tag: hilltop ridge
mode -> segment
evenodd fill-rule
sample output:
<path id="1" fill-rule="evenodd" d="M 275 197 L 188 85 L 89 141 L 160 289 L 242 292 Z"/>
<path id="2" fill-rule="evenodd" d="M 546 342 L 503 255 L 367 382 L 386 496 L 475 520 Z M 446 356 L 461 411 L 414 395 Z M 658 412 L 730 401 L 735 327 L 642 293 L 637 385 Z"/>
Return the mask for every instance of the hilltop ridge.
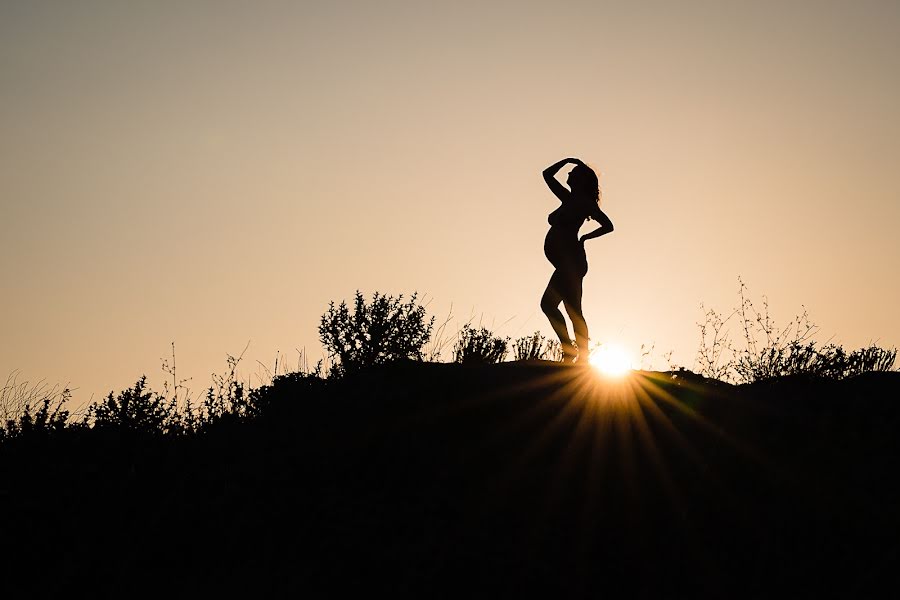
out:
<path id="1" fill-rule="evenodd" d="M 535 361 L 478 366 L 405 362 L 370 369 L 334 382 L 301 375 L 281 378 L 264 393 L 265 405 L 254 420 L 226 420 L 201 435 L 170 439 L 89 430 L 7 444 L 0 451 L 0 505 L 8 517 L 4 544 L 23 574 L 43 575 L 41 589 L 55 593 L 86 585 L 103 595 L 160 591 L 277 594 L 303 591 L 320 595 L 385 592 L 413 596 L 509 595 L 594 596 L 605 593 L 639 596 L 759 597 L 801 591 L 809 595 L 866 594 L 894 577 L 891 562 L 900 530 L 897 480 L 900 373 L 872 373 L 837 382 L 796 377 L 737 386 L 679 373 L 636 372 L 621 380 L 601 377 L 593 369 Z"/>

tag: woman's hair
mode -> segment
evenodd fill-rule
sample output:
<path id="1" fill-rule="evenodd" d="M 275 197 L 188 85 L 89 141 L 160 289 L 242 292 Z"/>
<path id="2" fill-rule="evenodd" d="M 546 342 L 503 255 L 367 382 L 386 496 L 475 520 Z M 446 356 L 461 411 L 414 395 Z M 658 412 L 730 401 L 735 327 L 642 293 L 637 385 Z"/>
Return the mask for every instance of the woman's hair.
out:
<path id="1" fill-rule="evenodd" d="M 574 167 L 570 174 L 570 186 L 574 194 L 595 201 L 598 207 L 601 205 L 601 195 L 598 176 L 593 169 L 588 166 L 583 164 L 579 164 Z"/>

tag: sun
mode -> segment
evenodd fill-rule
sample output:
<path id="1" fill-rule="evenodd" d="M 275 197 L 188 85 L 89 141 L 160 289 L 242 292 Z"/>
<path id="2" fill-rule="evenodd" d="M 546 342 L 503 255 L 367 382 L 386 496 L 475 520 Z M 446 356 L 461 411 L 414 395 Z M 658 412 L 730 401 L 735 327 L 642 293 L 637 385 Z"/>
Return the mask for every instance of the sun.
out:
<path id="1" fill-rule="evenodd" d="M 602 373 L 609 376 L 618 377 L 623 376 L 632 370 L 632 362 L 630 354 L 620 346 L 615 344 L 603 344 L 592 353 L 589 360 L 591 365 Z"/>

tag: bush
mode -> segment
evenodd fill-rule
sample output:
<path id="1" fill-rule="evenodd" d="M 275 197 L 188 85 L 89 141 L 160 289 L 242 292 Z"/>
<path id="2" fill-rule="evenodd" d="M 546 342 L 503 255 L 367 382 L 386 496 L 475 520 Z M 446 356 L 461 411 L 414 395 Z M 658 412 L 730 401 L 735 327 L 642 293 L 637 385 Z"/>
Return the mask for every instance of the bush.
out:
<path id="1" fill-rule="evenodd" d="M 69 412 L 61 408 L 70 398 L 70 390 L 65 389 L 58 400 L 54 402 L 53 398 L 46 397 L 42 399 L 36 411 L 30 403 L 26 403 L 20 416 L 15 419 L 8 419 L 4 427 L 0 427 L 0 441 L 7 439 L 14 439 L 33 436 L 46 436 L 64 430 L 68 425 Z"/>
<path id="2" fill-rule="evenodd" d="M 237 367 L 243 356 L 243 352 L 239 357 L 227 355 L 227 370 L 223 375 L 212 373 L 213 384 L 207 390 L 195 420 L 197 429 L 204 429 L 223 421 L 228 420 L 232 421 L 255 415 L 257 411 L 257 405 L 254 401 L 258 396 L 252 392 L 247 395 L 244 384 L 238 381 L 236 373 Z M 191 415 L 188 411 L 186 422 L 192 423 Z"/>
<path id="3" fill-rule="evenodd" d="M 404 303 L 402 294 L 398 297 L 374 293 L 370 305 L 366 303 L 361 293 L 356 291 L 353 310 L 344 302 L 337 306 L 331 301 L 328 311 L 322 316 L 319 328 L 320 339 L 332 359 L 339 361 L 332 369 L 333 375 L 342 375 L 369 366 L 388 363 L 400 359 L 422 360 L 424 347 L 431 337 L 434 319 L 426 320 L 425 308 L 419 304 L 415 293 Z"/>
<path id="4" fill-rule="evenodd" d="M 508 351 L 509 337 L 501 338 L 493 335 L 491 331 L 485 328 L 474 329 L 467 323 L 461 330 L 456 344 L 454 348 L 454 363 L 499 363 L 504 359 Z"/>
<path id="5" fill-rule="evenodd" d="M 146 376 L 142 376 L 133 387 L 120 392 L 116 397 L 111 391 L 104 401 L 92 404 L 87 410 L 86 421 L 92 424 L 94 428 L 107 428 L 121 431 L 151 435 L 164 434 L 174 427 L 177 412 L 174 401 L 168 401 L 165 397 L 148 390 L 146 383 Z"/>
<path id="6" fill-rule="evenodd" d="M 896 349 L 883 349 L 876 346 L 857 350 L 848 353 L 840 346 L 832 344 L 817 349 L 815 342 L 805 343 L 791 342 L 784 346 L 768 346 L 757 354 L 744 353 L 739 358 L 734 368 L 741 380 L 749 382 L 769 379 L 789 375 L 804 375 L 834 379 L 841 379 L 868 372 L 891 370 L 896 358 Z"/>
<path id="7" fill-rule="evenodd" d="M 848 352 L 834 344 L 819 347 L 811 339 L 817 330 L 805 310 L 782 329 L 777 327 L 769 314 L 768 300 L 764 297 L 761 311 L 757 309 L 748 296 L 746 285 L 739 279 L 740 306 L 726 316 L 712 309 L 705 311 L 704 321 L 698 324 L 700 331 L 700 345 L 697 357 L 698 373 L 709 378 L 747 383 L 791 375 L 804 375 L 834 379 L 840 379 L 868 372 L 892 370 L 898 350 L 872 346 Z M 738 321 L 743 343 L 736 349 L 732 344 L 728 327 L 733 318 Z"/>
<path id="8" fill-rule="evenodd" d="M 45 435 L 65 429 L 69 424 L 69 412 L 63 408 L 71 398 L 71 390 L 67 387 L 60 389 L 58 385 L 50 386 L 42 380 L 34 384 L 18 381 L 19 372 L 17 370 L 10 373 L 0 391 L 0 441 L 34 435 Z"/>
<path id="9" fill-rule="evenodd" d="M 519 338 L 513 344 L 514 357 L 516 361 L 527 360 L 546 360 L 559 361 L 562 357 L 561 349 L 558 341 L 552 340 L 548 340 L 536 330 L 532 335 Z"/>

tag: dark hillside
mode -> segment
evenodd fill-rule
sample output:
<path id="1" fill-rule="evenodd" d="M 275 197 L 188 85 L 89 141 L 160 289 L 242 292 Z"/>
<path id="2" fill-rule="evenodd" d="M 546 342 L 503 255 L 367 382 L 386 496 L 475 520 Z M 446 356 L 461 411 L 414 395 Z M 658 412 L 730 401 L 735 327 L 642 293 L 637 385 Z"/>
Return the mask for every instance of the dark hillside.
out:
<path id="1" fill-rule="evenodd" d="M 218 593 L 335 595 L 347 593 L 461 597 L 526 595 L 599 597 L 606 593 L 631 597 L 869 596 L 885 582 L 896 588 L 900 524 L 898 373 L 869 374 L 842 381 L 787 379 L 738 387 L 686 374 L 637 373 L 622 381 L 603 379 L 590 369 L 538 362 L 475 366 L 407 362 L 370 370 L 337 382 L 285 377 L 263 394 L 265 408 L 255 420 L 223 421 L 204 433 L 172 438 L 81 429 L 9 441 L 0 448 L 0 495 L 9 579 L 36 593 L 60 593 L 89 588 L 93 595 Z"/>

